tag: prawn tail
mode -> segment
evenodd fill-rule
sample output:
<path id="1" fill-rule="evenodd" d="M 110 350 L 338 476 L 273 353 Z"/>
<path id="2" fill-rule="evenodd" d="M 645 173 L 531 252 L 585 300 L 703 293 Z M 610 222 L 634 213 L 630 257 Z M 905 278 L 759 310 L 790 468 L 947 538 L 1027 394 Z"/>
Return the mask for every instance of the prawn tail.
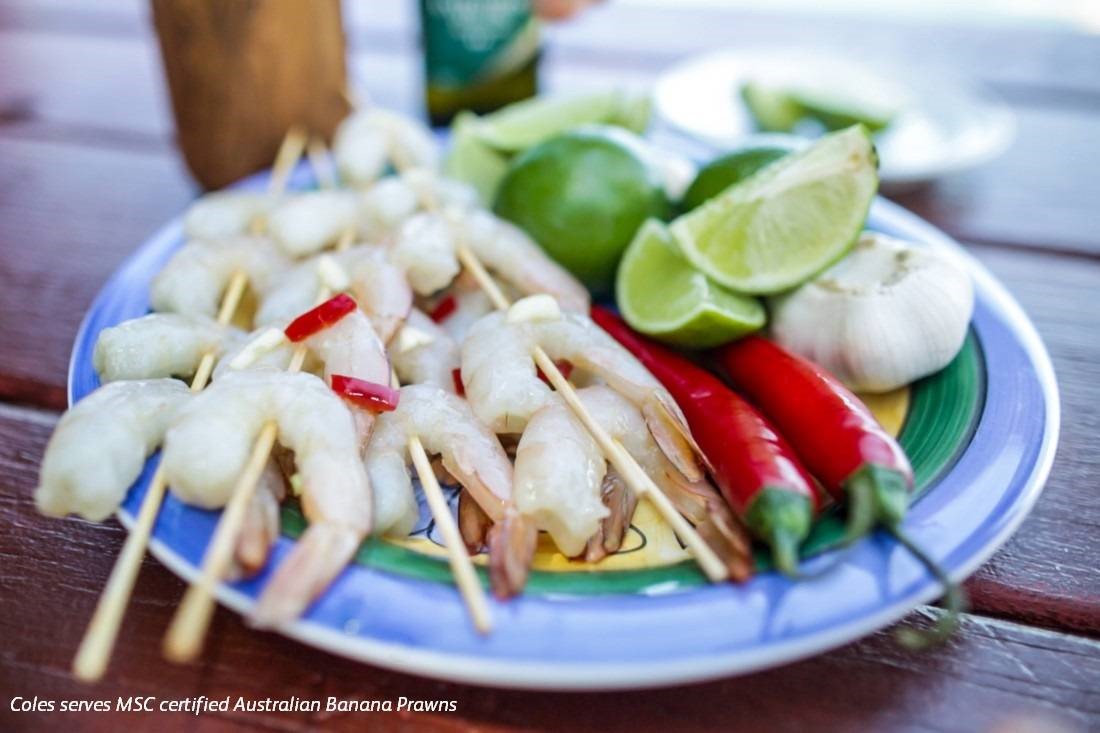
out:
<path id="1" fill-rule="evenodd" d="M 272 493 L 261 489 L 256 491 L 251 500 L 240 532 L 235 550 L 235 560 L 240 577 L 250 577 L 263 568 L 267 561 L 270 550 L 279 535 L 279 526 L 280 520 L 278 500 Z"/>
<path id="2" fill-rule="evenodd" d="M 458 526 L 465 545 L 468 552 L 473 555 L 478 553 L 487 545 L 487 537 L 493 522 L 473 498 L 466 489 L 460 493 L 458 505 Z"/>
<path id="3" fill-rule="evenodd" d="M 537 529 L 532 520 L 522 515 L 513 508 L 509 508 L 502 519 L 493 525 L 488 534 L 490 584 L 494 594 L 499 598 L 504 599 L 510 598 L 520 593 L 525 585 L 534 556 L 537 542 Z"/>
<path id="4" fill-rule="evenodd" d="M 684 477 L 689 481 L 698 481 L 705 477 L 704 469 L 710 467 L 702 451 L 696 442 L 684 418 L 670 396 L 662 390 L 654 390 L 649 399 L 645 400 L 641 411 L 651 434 L 663 453 Z"/>
<path id="5" fill-rule="evenodd" d="M 751 577 L 753 570 L 753 560 L 749 536 L 745 528 L 719 500 L 708 504 L 706 519 L 696 524 L 697 531 L 710 548 L 716 553 L 726 566 L 732 579 L 741 583 Z"/>
<path id="6" fill-rule="evenodd" d="M 637 497 L 626 485 L 621 476 L 610 467 L 605 475 L 601 489 L 603 503 L 609 510 L 609 514 L 601 520 L 600 527 L 587 544 L 584 557 L 587 562 L 597 562 L 620 549 L 637 505 Z"/>
<path id="7" fill-rule="evenodd" d="M 300 616 L 316 598 L 320 595 L 351 560 L 360 545 L 363 533 L 349 526 L 321 523 L 316 523 L 309 526 L 276 570 L 264 589 L 252 614 L 251 624 L 258 628 L 272 628 L 291 621 Z"/>

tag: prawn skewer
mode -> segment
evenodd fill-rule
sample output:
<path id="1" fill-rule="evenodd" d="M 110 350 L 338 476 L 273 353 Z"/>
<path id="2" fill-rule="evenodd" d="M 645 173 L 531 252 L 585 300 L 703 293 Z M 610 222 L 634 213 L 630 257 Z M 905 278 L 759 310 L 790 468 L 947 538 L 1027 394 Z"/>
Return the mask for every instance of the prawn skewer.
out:
<path id="1" fill-rule="evenodd" d="M 532 349 L 533 359 L 541 371 L 588 431 L 616 471 L 638 496 L 648 498 L 690 551 L 709 581 L 719 582 L 729 577 L 729 569 L 695 529 L 679 512 L 674 505 L 618 440 L 614 439 L 595 419 L 586 408 L 576 391 L 542 347 L 536 344 Z M 463 267 L 470 272 L 498 310 L 507 310 L 512 304 L 473 252 L 459 240 L 456 244 L 456 254 Z"/>
<path id="2" fill-rule="evenodd" d="M 171 661 L 184 662 L 196 659 L 214 610 L 213 594 L 217 582 L 227 574 L 238 538 L 247 515 L 247 510 L 275 443 L 278 432 L 278 423 L 271 421 L 264 425 L 257 438 L 250 456 L 236 483 L 204 557 L 202 572 L 198 580 L 188 590 L 165 637 L 164 652 Z M 438 500 L 442 503 L 442 493 L 431 472 L 426 452 L 414 435 L 410 440 L 410 449 L 421 476 L 432 475 L 425 483 L 430 506 L 434 503 L 430 493 L 433 486 Z M 487 605 L 482 597 L 480 602 L 468 601 L 475 625 L 482 633 L 490 628 Z M 471 587 L 481 590 L 471 567 L 464 570 L 451 560 L 466 599 L 474 597 L 467 591 Z M 311 145 L 311 158 L 318 169 L 319 178 L 333 180 L 324 164 L 321 143 Z M 300 370 L 307 355 L 306 345 L 298 345 L 286 370 L 293 373 Z M 347 250 L 355 239 L 355 229 L 347 229 L 342 233 L 336 246 L 336 250 Z M 317 300 L 322 303 L 332 293 L 327 285 L 321 285 Z M 447 528 L 441 526 L 444 536 L 448 535 Z M 419 471 L 421 462 L 428 471 Z M 449 516 L 444 501 L 442 510 Z M 451 534 L 458 535 L 457 526 Z"/>
<path id="3" fill-rule="evenodd" d="M 473 564 L 432 467 L 426 450 L 418 435 L 413 434 L 408 437 L 407 447 L 433 517 L 443 539 L 453 577 L 473 623 L 478 632 L 486 635 L 491 630 L 492 624 L 485 592 L 478 580 Z M 337 183 L 336 177 L 330 165 L 323 143 L 311 141 L 309 154 L 312 166 L 322 187 L 334 187 Z M 392 372 L 390 382 L 396 390 L 400 385 L 396 372 Z"/>
<path id="4" fill-rule="evenodd" d="M 73 662 L 73 673 L 79 679 L 90 682 L 100 679 L 105 671 L 157 517 L 167 489 L 165 472 L 158 466 L 147 490 L 136 518 L 108 579 Z M 305 140 L 304 133 L 293 127 L 284 139 L 277 156 L 269 186 L 269 193 L 277 194 L 284 188 L 290 171 L 300 156 Z M 240 302 L 247 284 L 247 276 L 239 271 L 231 278 L 223 296 L 216 320 L 219 325 L 229 324 Z M 216 351 L 207 351 L 202 357 L 190 384 L 191 393 L 200 392 L 209 381 L 216 359 Z"/>
<path id="5" fill-rule="evenodd" d="M 214 610 L 214 591 L 217 583 L 227 575 L 248 508 L 274 447 L 278 433 L 278 423 L 269 420 L 262 428 L 254 444 L 252 452 L 232 491 L 203 559 L 202 571 L 197 581 L 190 586 L 175 614 L 164 639 L 164 652 L 169 661 L 186 662 L 197 658 Z M 304 344 L 298 344 L 286 370 L 291 373 L 300 371 L 309 350 Z M 351 246 L 355 232 L 349 229 L 340 238 L 335 249 L 344 250 Z M 318 304 L 327 299 L 331 293 L 327 285 L 322 285 L 317 296 Z"/>

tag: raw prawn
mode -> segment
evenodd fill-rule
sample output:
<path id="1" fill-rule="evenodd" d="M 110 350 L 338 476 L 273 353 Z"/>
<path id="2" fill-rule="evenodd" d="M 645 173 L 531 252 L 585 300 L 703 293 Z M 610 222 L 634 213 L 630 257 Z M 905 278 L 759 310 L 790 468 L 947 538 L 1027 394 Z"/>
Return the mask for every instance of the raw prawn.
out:
<path id="1" fill-rule="evenodd" d="M 394 368 L 402 384 L 431 384 L 453 394 L 456 390 L 455 377 L 460 365 L 459 347 L 446 331 L 420 311 L 414 308 L 409 313 L 404 326 L 389 349 Z"/>
<path id="2" fill-rule="evenodd" d="M 105 329 L 98 335 L 93 358 L 93 364 L 102 381 L 148 379 L 173 376 L 183 378 L 193 375 L 203 355 L 209 353 L 219 356 L 242 340 L 245 335 L 236 328 L 219 324 L 206 316 L 171 313 L 152 313 Z"/>
<path id="3" fill-rule="evenodd" d="M 312 334 L 302 342 L 323 371 L 324 378 L 330 385 L 334 375 L 343 375 L 376 384 L 388 385 L 390 378 L 390 364 L 385 348 L 365 314 L 355 309 L 333 324 Z M 295 346 L 286 341 L 263 354 L 253 363 L 240 365 L 236 356 L 249 347 L 250 340 L 225 356 L 214 372 L 215 381 L 239 369 L 267 371 L 283 371 L 290 365 Z M 357 407 L 352 407 L 356 423 L 356 432 L 364 444 L 370 434 L 374 420 L 373 412 Z"/>
<path id="4" fill-rule="evenodd" d="M 216 191 L 204 195 L 191 205 L 184 217 L 184 233 L 190 239 L 215 240 L 247 233 L 254 222 L 265 218 L 276 199 L 266 194 L 244 191 Z"/>
<path id="5" fill-rule="evenodd" d="M 413 295 L 401 269 L 390 263 L 383 248 L 372 245 L 359 245 L 345 251 L 322 255 L 301 263 L 280 276 L 262 295 L 262 301 L 255 318 L 257 325 L 283 324 L 311 307 L 323 282 L 322 263 L 321 257 L 331 258 L 331 262 L 343 270 L 349 281 L 348 289 L 355 297 L 361 309 L 366 313 L 380 338 L 387 343 L 397 330 L 412 306 Z"/>
<path id="6" fill-rule="evenodd" d="M 536 537 L 534 525 L 524 519 L 512 504 L 512 466 L 497 437 L 477 419 L 464 400 L 433 385 L 411 385 L 401 388 L 398 406 L 395 411 L 380 415 L 364 460 L 375 493 L 376 527 L 379 532 L 402 536 L 411 530 L 417 517 L 417 506 L 408 469 L 407 443 L 411 436 L 418 435 L 428 453 L 440 454 L 444 467 L 464 488 L 493 523 L 489 533 L 490 570 L 494 591 L 501 596 L 511 596 L 523 587 L 534 552 Z"/>
<path id="7" fill-rule="evenodd" d="M 267 421 L 277 423 L 279 443 L 293 451 L 297 473 L 301 480 L 301 505 L 309 527 L 274 573 L 259 599 L 252 618 L 257 625 L 267 627 L 289 621 L 300 615 L 350 560 L 372 525 L 372 502 L 370 486 L 360 457 L 351 414 L 343 403 L 321 379 L 305 373 L 252 371 L 228 373 L 190 401 L 180 412 L 165 437 L 162 463 L 173 492 L 184 502 L 206 508 L 224 507 L 251 453 L 254 442 Z"/>
<path id="8" fill-rule="evenodd" d="M 131 485 L 141 472 L 146 458 L 161 442 L 165 432 L 177 412 L 189 400 L 190 392 L 181 381 L 170 379 L 114 382 L 99 388 L 81 400 L 61 417 L 47 446 L 41 466 L 39 484 L 35 491 L 36 504 L 42 513 L 54 516 L 76 513 L 92 521 L 102 521 L 119 507 Z"/>
<path id="9" fill-rule="evenodd" d="M 485 316 L 472 327 L 463 345 L 461 374 L 467 398 L 478 417 L 497 433 L 521 433 L 532 415 L 551 400 L 551 388 L 539 378 L 532 354 L 535 346 L 541 346 L 552 359 L 568 361 L 579 371 L 602 380 L 633 403 L 642 413 L 649 431 L 667 456 L 687 479 L 694 481 L 703 478 L 696 448 L 681 412 L 665 389 L 636 358 L 586 316 L 578 313 L 563 312 L 550 319 L 511 321 L 508 312 L 495 312 Z"/>
<path id="10" fill-rule="evenodd" d="M 153 281 L 151 287 L 151 301 L 154 310 L 215 317 L 222 294 L 234 273 L 244 271 L 254 291 L 261 292 L 270 287 L 278 274 L 288 269 L 292 264 L 269 239 L 261 237 L 236 237 L 212 241 L 193 240 L 177 251 Z"/>
<path id="11" fill-rule="evenodd" d="M 358 187 L 370 184 L 382 175 L 391 162 L 402 168 L 414 166 L 436 168 L 439 161 L 438 147 L 431 131 L 417 120 L 385 110 L 373 108 L 350 115 L 341 122 L 334 135 L 333 152 L 337 168 L 347 184 Z"/>
<path id="12" fill-rule="evenodd" d="M 267 225 L 268 232 L 284 253 L 291 257 L 300 257 L 313 254 L 333 243 L 347 230 L 357 227 L 359 216 L 359 199 L 355 192 L 344 190 L 317 190 L 287 196 L 269 213 Z"/>

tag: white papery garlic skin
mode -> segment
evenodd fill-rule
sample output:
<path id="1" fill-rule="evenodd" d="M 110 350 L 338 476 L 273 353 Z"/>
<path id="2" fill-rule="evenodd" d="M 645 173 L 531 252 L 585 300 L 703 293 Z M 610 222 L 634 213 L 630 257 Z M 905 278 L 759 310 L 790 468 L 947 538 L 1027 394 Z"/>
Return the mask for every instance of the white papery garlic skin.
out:
<path id="1" fill-rule="evenodd" d="M 865 232 L 849 255 L 825 272 L 794 291 L 770 300 L 771 334 L 778 343 L 826 368 L 855 391 L 884 393 L 944 368 L 961 349 L 972 313 L 974 297 L 972 281 L 963 266 L 947 254 L 924 247 L 917 247 L 881 234 Z"/>

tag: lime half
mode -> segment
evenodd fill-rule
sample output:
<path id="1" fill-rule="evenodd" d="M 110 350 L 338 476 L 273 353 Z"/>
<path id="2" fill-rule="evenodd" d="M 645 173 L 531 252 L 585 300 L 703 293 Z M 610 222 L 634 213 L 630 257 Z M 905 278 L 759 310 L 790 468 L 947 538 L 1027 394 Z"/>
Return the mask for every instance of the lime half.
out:
<path id="1" fill-rule="evenodd" d="M 619 267 L 616 284 L 617 302 L 625 319 L 636 330 L 667 342 L 686 347 L 707 348 L 728 342 L 762 327 L 765 321 L 765 310 L 757 299 L 732 292 L 707 278 L 680 255 L 667 228 L 658 220 L 650 219 L 641 228 L 629 246 Z"/>
<path id="2" fill-rule="evenodd" d="M 538 97 L 509 105 L 479 121 L 478 133 L 483 142 L 500 151 L 511 153 L 522 151 L 571 128 L 590 123 L 604 123 L 626 128 L 639 133 L 648 126 L 651 104 L 648 96 L 616 91 L 574 96 Z"/>
<path id="3" fill-rule="evenodd" d="M 878 184 L 876 153 L 866 128 L 856 126 L 823 137 L 811 146 L 775 162 L 674 221 L 669 228 L 686 258 L 717 282 L 739 292 L 755 294 L 777 293 L 802 283 L 844 255 L 850 249 L 862 229 Z"/>

